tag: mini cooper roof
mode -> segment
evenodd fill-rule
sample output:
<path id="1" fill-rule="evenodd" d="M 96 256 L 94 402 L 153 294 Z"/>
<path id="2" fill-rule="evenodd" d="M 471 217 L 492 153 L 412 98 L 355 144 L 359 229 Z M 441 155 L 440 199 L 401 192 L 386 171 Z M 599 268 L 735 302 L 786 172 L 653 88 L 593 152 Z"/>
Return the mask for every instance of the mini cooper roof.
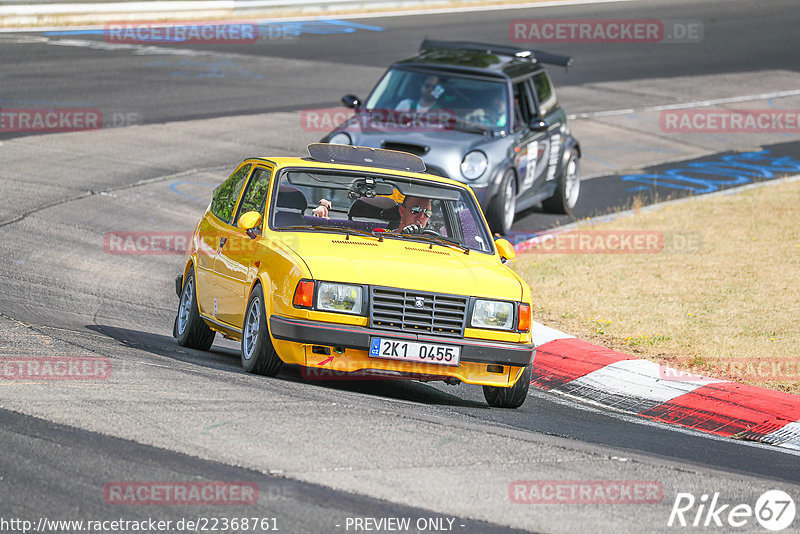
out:
<path id="1" fill-rule="evenodd" d="M 420 46 L 420 53 L 413 57 L 394 63 L 392 67 L 415 68 L 427 71 L 450 71 L 515 80 L 542 69 L 541 64 L 549 64 L 567 67 L 572 64 L 574 58 L 536 50 L 466 41 L 442 41 L 425 39 Z"/>

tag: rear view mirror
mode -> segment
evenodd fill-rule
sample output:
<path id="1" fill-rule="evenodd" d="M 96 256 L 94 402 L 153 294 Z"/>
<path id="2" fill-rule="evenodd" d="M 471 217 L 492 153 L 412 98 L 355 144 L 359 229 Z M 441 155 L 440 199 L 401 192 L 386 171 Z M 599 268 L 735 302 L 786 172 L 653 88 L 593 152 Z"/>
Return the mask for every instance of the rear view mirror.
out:
<path id="1" fill-rule="evenodd" d="M 514 259 L 516 254 L 513 245 L 507 240 L 503 238 L 499 238 L 494 241 L 503 263 L 510 260 Z"/>

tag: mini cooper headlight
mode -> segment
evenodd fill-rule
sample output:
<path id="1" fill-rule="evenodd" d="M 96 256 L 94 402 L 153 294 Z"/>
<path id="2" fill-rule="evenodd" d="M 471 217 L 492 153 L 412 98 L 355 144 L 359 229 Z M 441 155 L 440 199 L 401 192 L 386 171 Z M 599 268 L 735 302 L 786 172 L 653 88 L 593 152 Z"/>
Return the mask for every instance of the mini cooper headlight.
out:
<path id="1" fill-rule="evenodd" d="M 333 144 L 350 145 L 352 144 L 352 140 L 348 134 L 343 132 L 339 132 L 330 137 L 328 144 Z"/>
<path id="2" fill-rule="evenodd" d="M 487 328 L 507 330 L 512 330 L 514 327 L 514 305 L 509 302 L 486 300 L 475 300 L 471 321 L 471 326 L 481 328 Z"/>
<path id="3" fill-rule="evenodd" d="M 362 314 L 363 298 L 361 286 L 324 282 L 320 282 L 317 291 L 317 301 L 316 309 L 323 311 L 327 311 L 356 314 Z"/>
<path id="4" fill-rule="evenodd" d="M 460 168 L 463 176 L 468 179 L 474 180 L 480 177 L 485 171 L 488 165 L 488 161 L 487 157 L 483 152 L 475 150 L 470 152 L 465 155 L 461 163 Z"/>

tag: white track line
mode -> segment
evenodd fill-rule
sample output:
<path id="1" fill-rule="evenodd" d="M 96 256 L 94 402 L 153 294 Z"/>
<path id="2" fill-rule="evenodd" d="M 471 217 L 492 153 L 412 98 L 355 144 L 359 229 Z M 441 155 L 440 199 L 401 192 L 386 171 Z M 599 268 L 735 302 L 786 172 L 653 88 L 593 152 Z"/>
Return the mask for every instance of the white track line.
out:
<path id="1" fill-rule="evenodd" d="M 783 91 L 739 96 L 665 105 L 647 106 L 640 108 L 631 108 L 603 111 L 573 114 L 568 116 L 569 119 L 576 119 L 626 115 L 635 113 L 694 108 L 715 106 L 715 105 L 735 103 L 786 97 L 800 95 L 800 90 L 789 90 Z"/>

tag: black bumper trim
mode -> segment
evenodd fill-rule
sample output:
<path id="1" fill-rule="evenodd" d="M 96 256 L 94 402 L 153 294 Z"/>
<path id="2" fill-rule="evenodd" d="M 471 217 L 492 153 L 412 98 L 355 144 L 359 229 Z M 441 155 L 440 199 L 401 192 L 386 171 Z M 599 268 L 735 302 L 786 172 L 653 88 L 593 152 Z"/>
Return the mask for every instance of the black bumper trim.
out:
<path id="1" fill-rule="evenodd" d="M 454 345 L 461 346 L 461 361 L 465 362 L 519 366 L 525 366 L 533 361 L 535 346 L 531 344 L 519 344 L 478 340 L 470 338 L 452 338 L 413 334 L 406 332 L 387 331 L 343 324 L 321 322 L 275 316 L 270 316 L 270 334 L 276 339 L 308 344 L 314 344 L 364 350 L 369 350 L 371 336 Z"/>

